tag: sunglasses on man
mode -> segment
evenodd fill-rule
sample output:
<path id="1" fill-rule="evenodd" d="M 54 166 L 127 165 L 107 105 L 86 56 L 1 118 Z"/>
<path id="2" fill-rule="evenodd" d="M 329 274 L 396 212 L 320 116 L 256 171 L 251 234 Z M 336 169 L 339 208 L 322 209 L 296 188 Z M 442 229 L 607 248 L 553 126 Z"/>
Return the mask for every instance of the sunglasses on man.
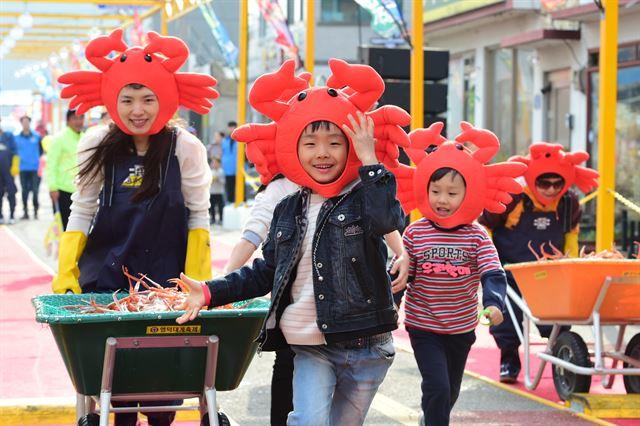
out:
<path id="1" fill-rule="evenodd" d="M 553 187 L 553 188 L 557 190 L 562 189 L 565 183 L 563 179 L 555 180 L 553 181 L 545 179 L 541 179 L 536 181 L 536 186 L 543 190 L 547 190 Z"/>

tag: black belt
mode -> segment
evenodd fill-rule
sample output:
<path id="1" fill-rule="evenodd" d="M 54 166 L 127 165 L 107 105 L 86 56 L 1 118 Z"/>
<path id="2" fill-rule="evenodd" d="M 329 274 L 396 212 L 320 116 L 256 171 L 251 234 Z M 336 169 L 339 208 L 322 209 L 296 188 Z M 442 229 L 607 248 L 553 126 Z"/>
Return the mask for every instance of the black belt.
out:
<path id="1" fill-rule="evenodd" d="M 380 334 L 357 338 L 358 339 L 349 340 L 341 342 L 331 343 L 330 346 L 346 349 L 355 349 L 368 348 L 377 345 L 381 344 L 385 344 L 392 340 L 392 336 L 390 332 L 386 332 Z"/>

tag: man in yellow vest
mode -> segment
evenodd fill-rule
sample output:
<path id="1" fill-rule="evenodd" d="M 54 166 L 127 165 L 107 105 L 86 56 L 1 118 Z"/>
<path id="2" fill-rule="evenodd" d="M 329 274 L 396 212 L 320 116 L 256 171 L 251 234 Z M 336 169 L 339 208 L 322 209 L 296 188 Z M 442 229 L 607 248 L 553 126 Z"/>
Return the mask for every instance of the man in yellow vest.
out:
<path id="1" fill-rule="evenodd" d="M 78 143 L 81 137 L 84 124 L 84 115 L 76 115 L 75 110 L 68 110 L 66 116 L 66 122 L 67 126 L 59 133 L 52 138 L 51 144 L 47 152 L 46 176 L 52 201 L 57 204 L 60 211 L 64 229 L 66 229 L 67 224 L 70 213 L 71 199 L 71 195 L 75 190 L 74 180 L 77 173 L 77 155 Z"/>

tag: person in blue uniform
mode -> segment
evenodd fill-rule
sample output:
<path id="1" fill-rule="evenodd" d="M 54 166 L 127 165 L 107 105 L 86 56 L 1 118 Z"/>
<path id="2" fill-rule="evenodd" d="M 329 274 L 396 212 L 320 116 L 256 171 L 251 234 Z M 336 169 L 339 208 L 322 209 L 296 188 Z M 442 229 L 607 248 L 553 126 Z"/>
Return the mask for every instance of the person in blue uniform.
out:
<path id="1" fill-rule="evenodd" d="M 582 212 L 576 193 L 570 189 L 575 183 L 584 193 L 595 187 L 596 172 L 577 165 L 589 159 L 586 152 L 565 153 L 561 145 L 539 142 L 531 145 L 529 155 L 513 157 L 512 160 L 523 162 L 529 166 L 524 176 L 526 183 L 523 194 L 513 195 L 513 199 L 503 214 L 484 212 L 478 221 L 490 232 L 502 264 L 536 261 L 536 257 L 531 248 L 538 252 L 543 243 L 545 252 L 552 252 L 551 244 L 559 250 L 571 257 L 578 257 L 578 243 L 579 224 Z M 490 332 L 501 352 L 500 361 L 500 381 L 504 383 L 516 383 L 521 367 L 521 363 L 518 350 L 520 345 L 513 320 L 506 320 L 502 324 L 490 327 Z M 508 285 L 520 295 L 520 291 L 512 274 L 506 271 Z M 516 304 L 512 303 L 518 326 L 522 328 L 523 314 Z M 552 326 L 537 326 L 542 337 L 550 337 Z"/>

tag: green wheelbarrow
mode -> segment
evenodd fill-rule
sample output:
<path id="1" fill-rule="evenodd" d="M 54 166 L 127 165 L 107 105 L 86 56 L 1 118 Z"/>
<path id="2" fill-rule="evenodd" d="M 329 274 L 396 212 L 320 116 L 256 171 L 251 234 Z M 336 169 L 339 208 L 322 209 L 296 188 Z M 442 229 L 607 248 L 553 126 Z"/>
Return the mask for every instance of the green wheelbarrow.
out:
<path id="1" fill-rule="evenodd" d="M 101 304 L 108 304 L 113 300 L 111 294 L 92 294 L 70 295 L 44 295 L 33 298 L 37 322 L 48 323 L 77 394 L 76 413 L 79 425 L 108 426 L 109 413 L 174 411 L 181 410 L 199 410 L 203 425 L 229 424 L 227 417 L 216 409 L 216 391 L 233 390 L 239 385 L 257 349 L 257 345 L 254 341 L 268 311 L 269 301 L 262 299 L 234 304 L 234 308 L 201 311 L 197 319 L 180 326 L 174 321 L 182 312 L 138 313 L 121 312 L 98 314 L 81 314 L 68 311 L 64 306 L 81 304 L 92 299 Z M 199 397 L 199 406 L 178 406 L 112 407 L 111 401 L 168 401 Z M 96 413 L 96 402 L 100 409 Z"/>

